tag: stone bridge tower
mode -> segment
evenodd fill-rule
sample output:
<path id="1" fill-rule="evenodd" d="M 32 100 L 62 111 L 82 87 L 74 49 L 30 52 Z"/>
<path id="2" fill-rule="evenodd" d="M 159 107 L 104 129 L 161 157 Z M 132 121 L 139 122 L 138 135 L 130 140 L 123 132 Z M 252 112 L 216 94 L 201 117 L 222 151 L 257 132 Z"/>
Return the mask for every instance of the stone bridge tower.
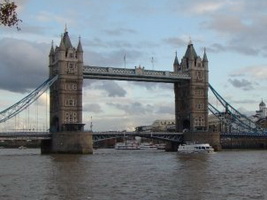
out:
<path id="1" fill-rule="evenodd" d="M 184 142 L 207 143 L 211 144 L 216 150 L 221 149 L 220 140 L 220 136 L 219 132 L 212 132 L 208 130 L 208 90 L 209 86 L 208 73 L 208 61 L 205 49 L 204 54 L 202 58 L 197 55 L 192 43 L 190 42 L 187 47 L 186 53 L 179 64 L 179 62 L 176 54 L 173 66 L 175 72 L 180 72 L 189 74 L 191 78 L 189 81 L 183 81 L 179 83 L 174 83 L 175 103 L 176 131 L 180 132 L 184 132 Z"/>
<path id="2" fill-rule="evenodd" d="M 59 76 L 57 80 L 50 88 L 50 131 L 52 134 L 52 141 L 48 142 L 43 142 L 47 144 L 42 145 L 42 152 L 63 153 L 92 153 L 92 137 L 90 133 L 84 131 L 84 125 L 82 122 L 82 98 L 83 76 L 83 51 L 80 39 L 78 43 L 77 48 L 73 47 L 67 31 L 66 29 L 65 32 L 61 39 L 60 45 L 54 48 L 52 44 L 49 56 L 49 77 Z"/>
<path id="3" fill-rule="evenodd" d="M 65 32 L 60 42 L 60 46 L 55 48 L 55 51 L 52 45 L 49 56 L 49 76 L 50 78 L 58 75 L 58 79 L 54 85 L 50 89 L 50 126 L 51 132 L 68 131 L 82 131 L 84 124 L 82 124 L 82 96 L 83 74 L 83 52 L 80 39 L 78 44 L 77 49 L 72 46 L 68 33 L 69 32 Z"/>
<path id="4" fill-rule="evenodd" d="M 180 63 L 178 61 L 177 55 L 175 56 L 174 65 L 174 71 L 177 72 L 188 73 L 192 79 L 190 81 L 186 81 L 174 84 L 175 102 L 176 128 L 176 130 L 180 132 L 185 131 L 193 132 L 200 131 L 208 131 L 208 61 L 205 50 L 204 53 L 203 58 L 201 58 L 197 55 L 192 43 L 190 42 L 188 45 L 186 52 Z"/>

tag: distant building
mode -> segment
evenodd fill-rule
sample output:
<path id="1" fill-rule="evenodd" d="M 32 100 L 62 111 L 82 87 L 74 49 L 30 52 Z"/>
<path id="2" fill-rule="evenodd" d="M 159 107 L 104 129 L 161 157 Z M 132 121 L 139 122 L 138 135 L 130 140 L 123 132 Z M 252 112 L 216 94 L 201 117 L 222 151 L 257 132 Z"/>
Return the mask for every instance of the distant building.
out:
<path id="1" fill-rule="evenodd" d="M 265 128 L 266 130 L 267 126 L 267 110 L 266 105 L 263 101 L 263 99 L 259 105 L 259 110 L 257 110 L 255 116 L 254 114 L 253 118 L 257 125 L 258 125 L 262 128 Z"/>
<path id="2" fill-rule="evenodd" d="M 156 120 L 151 124 L 153 125 L 144 126 L 140 126 L 136 127 L 136 131 L 146 131 L 157 132 L 166 131 L 171 132 L 175 131 L 175 120 Z"/>
<path id="3" fill-rule="evenodd" d="M 255 117 L 259 119 L 266 118 L 267 114 L 267 110 L 266 105 L 263 101 L 263 99 L 259 105 L 259 110 L 256 111 L 256 113 Z"/>
<path id="4" fill-rule="evenodd" d="M 174 129 L 175 132 L 175 120 L 157 120 L 153 122 L 152 127 L 152 131 L 156 132 L 159 131 L 166 131 Z"/>
<path id="5" fill-rule="evenodd" d="M 145 131 L 151 131 L 152 130 L 152 126 L 151 125 L 149 126 L 139 126 L 134 129 L 138 132 Z"/>

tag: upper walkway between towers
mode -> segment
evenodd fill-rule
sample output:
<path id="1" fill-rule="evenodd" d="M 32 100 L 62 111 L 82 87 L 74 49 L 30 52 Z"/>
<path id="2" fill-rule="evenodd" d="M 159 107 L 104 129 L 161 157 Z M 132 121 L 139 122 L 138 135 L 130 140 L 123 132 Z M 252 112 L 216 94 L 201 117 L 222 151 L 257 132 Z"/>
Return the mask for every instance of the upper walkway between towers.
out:
<path id="1" fill-rule="evenodd" d="M 104 79 L 121 80 L 134 81 L 155 82 L 159 82 L 172 83 L 179 82 L 183 80 L 190 80 L 191 78 L 188 73 L 165 71 L 145 70 L 145 68 L 140 66 L 133 69 L 127 68 L 102 67 L 96 66 L 84 66 L 83 69 L 83 77 L 86 79 L 92 78 L 99 79 Z"/>

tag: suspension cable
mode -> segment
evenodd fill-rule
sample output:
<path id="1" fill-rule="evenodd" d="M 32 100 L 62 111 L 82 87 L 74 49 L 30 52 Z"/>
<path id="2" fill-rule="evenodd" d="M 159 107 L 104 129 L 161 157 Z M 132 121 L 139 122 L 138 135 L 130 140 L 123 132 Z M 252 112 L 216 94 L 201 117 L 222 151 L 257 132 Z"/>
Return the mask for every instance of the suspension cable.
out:
<path id="1" fill-rule="evenodd" d="M 48 105 L 47 100 L 47 95 L 49 90 L 47 90 L 46 93 L 46 109 L 45 113 L 46 117 L 45 122 L 45 130 L 44 131 L 48 129 L 47 123 L 48 124 L 47 122 L 48 118 L 47 116 L 48 112 L 48 108 L 47 103 Z"/>
<path id="2" fill-rule="evenodd" d="M 13 117 L 19 113 L 30 105 L 44 93 L 53 83 L 57 80 L 58 76 L 55 76 L 55 77 L 47 79 L 46 81 L 34 90 L 28 95 L 18 102 L 6 109 L 1 112 L 0 113 L 0 123 L 4 122 L 9 119 Z"/>
<path id="3" fill-rule="evenodd" d="M 263 131 L 263 129 L 261 128 L 250 119 L 246 116 L 242 114 L 227 102 L 209 83 L 209 87 L 216 98 L 221 104 L 225 109 L 225 112 L 220 112 L 213 106 L 209 103 L 209 109 L 220 121 L 229 125 L 230 124 L 235 124 L 240 127 L 251 132 L 260 133 L 258 132 L 262 133 Z M 228 119 L 225 118 L 228 117 Z"/>

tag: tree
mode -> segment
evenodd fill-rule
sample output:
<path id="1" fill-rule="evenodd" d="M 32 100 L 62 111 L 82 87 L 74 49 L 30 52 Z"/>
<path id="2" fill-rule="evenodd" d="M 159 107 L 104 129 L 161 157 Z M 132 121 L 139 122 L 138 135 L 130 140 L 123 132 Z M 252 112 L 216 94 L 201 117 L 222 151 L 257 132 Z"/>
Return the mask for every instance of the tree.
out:
<path id="1" fill-rule="evenodd" d="M 13 2 L 8 1 L 10 0 L 4 0 L 4 2 L 2 3 L 0 3 L 0 25 L 2 25 L 10 27 L 16 26 L 17 30 L 20 30 L 19 26 L 18 26 L 20 21 L 21 22 L 23 21 L 17 17 L 17 15 L 16 11 L 17 5 Z"/>

